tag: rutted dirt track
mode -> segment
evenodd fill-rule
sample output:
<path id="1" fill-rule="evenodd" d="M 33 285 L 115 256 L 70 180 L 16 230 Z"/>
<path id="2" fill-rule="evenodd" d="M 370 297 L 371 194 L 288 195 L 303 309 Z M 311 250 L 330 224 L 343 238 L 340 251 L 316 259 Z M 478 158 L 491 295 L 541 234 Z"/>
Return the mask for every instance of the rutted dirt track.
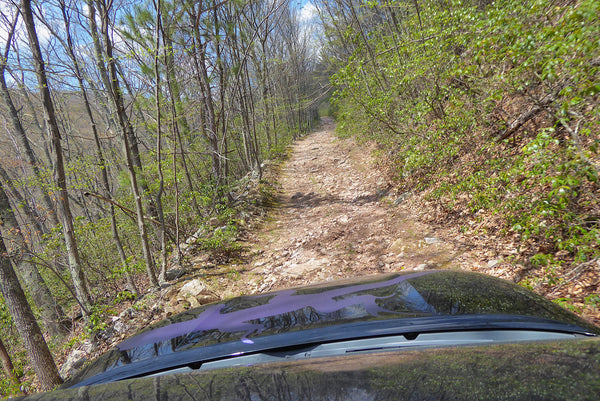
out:
<path id="1" fill-rule="evenodd" d="M 251 233 L 248 243 L 251 257 L 246 265 L 233 266 L 238 270 L 235 275 L 229 274 L 218 279 L 221 288 L 228 288 L 224 296 L 262 292 L 273 289 L 333 279 L 409 269 L 456 268 L 467 262 L 456 247 L 426 225 L 414 221 L 387 191 L 387 181 L 374 164 L 372 149 L 356 144 L 353 139 L 339 139 L 333 134 L 334 126 L 332 120 L 325 120 L 321 129 L 296 142 L 290 160 L 285 163 L 279 181 L 281 186 L 279 204 L 270 214 L 268 221 L 256 232 Z"/>

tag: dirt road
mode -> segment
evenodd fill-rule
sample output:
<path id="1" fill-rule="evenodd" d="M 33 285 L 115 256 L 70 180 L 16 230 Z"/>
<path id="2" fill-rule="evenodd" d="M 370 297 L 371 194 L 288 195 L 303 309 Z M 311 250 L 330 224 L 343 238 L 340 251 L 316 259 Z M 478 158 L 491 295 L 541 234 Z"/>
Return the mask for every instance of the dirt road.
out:
<path id="1" fill-rule="evenodd" d="M 251 257 L 247 265 L 233 266 L 236 273 L 220 277 L 220 288 L 227 288 L 225 296 L 263 292 L 273 289 L 339 278 L 413 269 L 456 268 L 465 263 L 464 258 L 447 239 L 424 224 L 411 220 L 398 201 L 398 195 L 387 193 L 387 181 L 374 164 L 372 149 L 355 143 L 353 139 L 339 139 L 333 134 L 334 126 L 332 120 L 325 120 L 322 128 L 294 144 L 291 159 L 284 164 L 279 181 L 281 186 L 279 204 L 270 214 L 267 222 L 256 232 L 252 233 L 248 243 Z"/>

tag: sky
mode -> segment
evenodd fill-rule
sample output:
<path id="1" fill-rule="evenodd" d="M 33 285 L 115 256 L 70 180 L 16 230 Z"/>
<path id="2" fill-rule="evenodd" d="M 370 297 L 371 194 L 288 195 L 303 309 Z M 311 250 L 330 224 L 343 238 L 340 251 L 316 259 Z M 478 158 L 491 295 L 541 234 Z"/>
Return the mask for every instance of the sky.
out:
<path id="1" fill-rule="evenodd" d="M 308 41 L 311 52 L 317 55 L 322 45 L 319 39 L 320 25 L 318 19 L 317 7 L 309 0 L 292 0 L 292 3 L 298 11 L 298 15 L 301 25 L 301 30 L 303 34 Z M 15 10 L 14 2 L 10 0 L 0 0 L 0 49 L 3 49 L 7 39 L 9 26 L 12 18 L 14 18 Z M 36 30 L 42 47 L 45 47 L 52 38 L 50 31 L 41 23 L 36 18 Z M 16 34 L 16 39 L 19 49 L 26 49 L 28 45 L 27 35 L 23 26 L 22 18 L 20 18 Z M 6 77 L 10 82 L 10 76 Z M 14 50 L 11 55 L 14 57 Z"/>
<path id="2" fill-rule="evenodd" d="M 310 2 L 305 2 L 303 5 L 301 2 L 300 15 L 300 20 L 303 22 L 310 22 L 315 18 L 317 17 L 317 10 L 315 6 Z"/>
<path id="3" fill-rule="evenodd" d="M 310 50 L 313 54 L 317 58 L 322 46 L 322 42 L 320 38 L 320 25 L 318 19 L 317 9 L 313 3 L 309 1 L 303 0 L 298 3 L 299 11 L 300 26 L 303 33 L 306 37 L 310 46 Z"/>

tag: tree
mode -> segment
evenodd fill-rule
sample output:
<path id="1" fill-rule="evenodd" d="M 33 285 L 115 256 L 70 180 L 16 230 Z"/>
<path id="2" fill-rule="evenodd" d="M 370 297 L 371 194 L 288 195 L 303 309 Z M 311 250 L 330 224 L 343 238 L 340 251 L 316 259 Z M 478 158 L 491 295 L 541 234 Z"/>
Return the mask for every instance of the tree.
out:
<path id="1" fill-rule="evenodd" d="M 21 10 L 27 31 L 30 47 L 33 57 L 44 113 L 46 128 L 52 144 L 54 176 L 55 182 L 58 189 L 58 202 L 63 224 L 62 230 L 67 250 L 69 268 L 79 303 L 80 303 L 83 315 L 87 318 L 91 312 L 92 302 L 81 265 L 77 243 L 74 233 L 73 219 L 70 206 L 61 142 L 61 137 L 52 98 L 50 92 L 44 62 L 37 35 L 30 0 L 21 0 Z"/>
<path id="2" fill-rule="evenodd" d="M 40 328 L 28 303 L 10 261 L 4 241 L 4 239 L 0 234 L 0 289 L 19 333 L 23 341 L 29 360 L 32 364 L 37 376 L 43 390 L 50 390 L 62 383 L 61 379 L 49 349 Z"/>
<path id="3" fill-rule="evenodd" d="M 40 309 L 44 325 L 52 336 L 62 337 L 66 335 L 68 331 L 68 325 L 62 309 L 53 297 L 44 280 L 32 260 L 28 247 L 29 241 L 24 238 L 10 204 L 1 181 L 0 182 L 0 221 L 5 242 L 15 245 L 7 247 L 31 295 L 32 299 L 36 306 Z"/>
<path id="4" fill-rule="evenodd" d="M 28 162 L 35 176 L 40 183 L 45 181 L 40 170 L 38 160 L 32 148 L 12 98 L 6 81 L 5 74 L 12 41 L 18 21 L 19 12 L 17 11 L 8 28 L 8 33 L 6 42 L 0 62 L 0 93 L 8 112 L 8 117 L 12 126 L 14 133 L 18 139 L 23 149 Z M 42 188 L 42 200 L 47 210 L 47 212 L 43 219 L 37 219 L 41 226 L 44 225 L 40 222 L 47 216 L 51 223 L 55 225 L 58 224 L 55 207 L 46 191 Z M 2 19 L 7 19 L 7 16 L 2 12 Z"/>
<path id="5" fill-rule="evenodd" d="M 159 239 L 161 248 L 160 255 L 161 266 L 160 268 L 159 281 L 166 282 L 167 256 L 164 213 L 162 203 L 162 197 L 164 189 L 164 177 L 162 165 L 162 136 L 161 89 L 160 56 L 161 44 L 161 37 L 162 7 L 161 0 L 155 0 L 156 13 L 154 57 L 154 73 L 156 82 L 155 87 L 156 122 L 157 126 L 156 131 L 156 157 L 159 180 L 158 189 L 156 195 L 156 202 L 159 220 L 160 224 L 159 229 Z"/>
<path id="6" fill-rule="evenodd" d="M 88 92 L 85 86 L 85 75 L 75 51 L 75 46 L 71 31 L 71 15 L 64 0 L 59 0 L 59 5 L 64 25 L 65 40 L 63 45 L 72 63 L 73 72 L 77 81 L 84 105 L 85 113 L 89 120 L 95 144 L 98 166 L 100 170 L 101 184 L 104 190 L 104 196 L 109 199 L 112 197 L 108 172 L 109 166 L 107 165 L 100 141 L 98 130 L 98 125 L 92 111 L 92 107 Z M 133 294 L 138 295 L 137 287 L 128 266 L 127 257 L 123 248 L 121 238 L 119 234 L 115 212 L 115 207 L 113 203 L 109 203 L 109 213 L 111 225 L 111 233 L 120 258 L 129 287 Z"/>
<path id="7" fill-rule="evenodd" d="M 116 63 L 113 54 L 113 49 L 112 40 L 109 33 L 109 26 L 110 24 L 109 13 L 112 2 L 108 3 L 103 0 L 95 1 L 95 4 L 99 8 L 101 24 L 101 32 L 103 37 L 104 51 L 107 62 L 107 69 L 109 77 L 110 85 L 108 89 L 115 108 L 121 130 L 121 135 L 120 137 L 125 158 L 136 209 L 136 214 L 137 222 L 147 274 L 152 286 L 158 287 L 154 263 L 149 245 L 147 233 L 145 225 L 141 195 L 139 191 L 136 170 L 136 165 L 141 166 L 141 162 L 133 162 L 139 159 L 139 152 L 135 143 L 131 143 L 131 139 L 135 142 L 135 135 L 133 135 L 133 127 L 125 109 L 124 101 L 118 78 Z M 95 12 L 94 4 L 88 3 L 90 7 L 90 24 L 95 24 Z"/>
<path id="8" fill-rule="evenodd" d="M 219 133 L 215 110 L 215 104 L 209 78 L 207 54 L 208 41 L 203 39 L 201 23 L 204 20 L 200 17 L 204 13 L 202 1 L 200 2 L 197 9 L 195 4 L 190 4 L 187 10 L 192 31 L 192 43 L 194 50 L 193 54 L 193 59 L 195 71 L 195 76 L 199 85 L 202 98 L 202 110 L 203 116 L 202 131 L 208 140 L 212 163 L 212 178 L 217 185 L 223 180 L 222 174 L 221 161 L 222 154 L 220 150 L 218 133 Z"/>

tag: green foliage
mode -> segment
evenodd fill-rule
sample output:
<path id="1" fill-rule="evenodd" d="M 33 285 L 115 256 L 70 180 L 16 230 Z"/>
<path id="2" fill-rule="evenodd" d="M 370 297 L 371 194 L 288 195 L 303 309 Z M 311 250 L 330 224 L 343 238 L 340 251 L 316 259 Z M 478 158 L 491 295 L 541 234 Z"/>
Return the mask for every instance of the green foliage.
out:
<path id="1" fill-rule="evenodd" d="M 569 298 L 559 298 L 552 301 L 556 303 L 566 309 L 568 309 L 576 313 L 581 313 L 581 308 L 574 305 L 573 304 L 571 299 Z"/>
<path id="2" fill-rule="evenodd" d="M 6 377 L 3 371 L 0 377 L 0 396 L 8 398 L 12 398 L 12 396 L 19 396 L 23 394 L 22 389 L 26 390 L 31 388 L 33 383 L 33 379 L 27 380 L 22 379 L 25 373 L 22 366 L 17 367 L 19 368 L 15 367 L 14 371 L 17 377 L 19 377 L 20 383 L 18 384 L 12 380 Z"/>
<path id="3" fill-rule="evenodd" d="M 151 255 L 156 262 L 162 249 L 162 233 L 166 238 L 166 254 L 201 228 L 206 228 L 200 247 L 224 260 L 242 250 L 237 241 L 240 226 L 245 226 L 248 213 L 242 217 L 243 205 L 233 204 L 231 194 L 241 177 L 255 176 L 265 158 L 277 158 L 286 153 L 291 141 L 310 131 L 318 123 L 317 103 L 312 97 L 324 91 L 325 71 L 317 71 L 315 58 L 303 38 L 300 23 L 293 18 L 292 5 L 286 3 L 274 8 L 260 2 L 235 1 L 215 4 L 208 11 L 196 3 L 141 1 L 122 4 L 117 13 L 111 4 L 107 4 L 107 42 L 100 38 L 99 47 L 84 55 L 81 40 L 95 34 L 81 9 L 61 10 L 58 4 L 49 4 L 45 17 L 52 16 L 53 34 L 72 34 L 56 42 L 59 47 L 73 45 L 73 59 L 65 56 L 69 48 L 48 53 L 48 65 L 59 66 L 47 71 L 62 141 L 68 196 L 74 221 L 74 235 L 81 268 L 95 305 L 86 330 L 90 335 L 103 329 L 107 312 L 102 305 L 132 301 L 132 294 L 122 291 L 127 275 L 144 294 L 150 282 L 138 276 L 147 274 L 137 218 L 137 202 L 132 193 L 132 180 L 125 163 L 132 155 Z M 2 163 L 15 189 L 7 188 L 12 203 L 20 195 L 25 199 L 16 211 L 34 259 L 48 287 L 67 315 L 77 315 L 80 306 L 75 299 L 62 226 L 49 217 L 49 204 L 58 204 L 52 153 L 45 144 L 42 107 L 26 71 L 32 71 L 29 64 L 22 64 L 12 52 L 6 61 L 16 80 L 9 90 L 35 155 L 31 160 L 23 157 L 27 151 L 20 145 L 9 148 Z M 275 201 L 268 185 L 260 185 L 259 196 L 252 199 L 253 211 Z M 43 238 L 24 229 L 28 221 L 38 221 Z M 104 57 L 113 38 L 121 38 L 110 59 Z M 87 61 L 75 78 L 74 59 Z M 118 76 L 108 78 L 105 69 L 110 71 L 114 61 Z M 128 136 L 130 155 L 126 155 L 124 135 Z M 40 202 L 42 194 L 48 194 L 51 202 Z M 16 336 L 2 334 L 19 345 Z M 68 81 L 75 83 L 82 78 L 81 85 L 63 85 Z M 156 223 L 164 218 L 164 232 Z"/>
<path id="4" fill-rule="evenodd" d="M 120 291 L 116 296 L 113 302 L 114 305 L 128 301 L 132 301 L 136 299 L 136 295 L 127 290 L 123 290 L 125 291 Z"/>
<path id="5" fill-rule="evenodd" d="M 231 223 L 213 230 L 212 235 L 199 239 L 199 243 L 202 249 L 223 252 L 229 252 L 239 250 L 240 248 L 236 241 L 237 237 L 238 229 L 234 224 Z"/>
<path id="6" fill-rule="evenodd" d="M 516 234 L 523 244 L 548 243 L 553 250 L 566 250 L 581 262 L 600 256 L 600 226 L 593 221 L 599 210 L 597 157 L 598 147 L 598 122 L 597 91 L 600 80 L 600 2 L 585 0 L 575 6 L 561 7 L 548 0 L 515 1 L 504 0 L 483 7 L 465 1 L 425 2 L 420 6 L 420 16 L 409 13 L 403 17 L 401 30 L 386 22 L 367 28 L 374 32 L 366 41 L 358 26 L 350 25 L 344 30 L 353 52 L 332 78 L 340 135 L 352 135 L 379 142 L 382 155 L 395 162 L 396 174 L 406 187 L 429 190 L 429 197 L 450 214 L 457 204 L 466 209 L 474 219 L 481 213 L 503 216 L 503 233 Z M 549 268 L 555 263 L 549 255 L 537 254 L 528 261 L 539 268 Z M 356 10 L 367 20 L 381 5 L 374 3 L 367 9 Z M 403 3 L 391 2 L 399 8 Z"/>
<path id="7" fill-rule="evenodd" d="M 92 308 L 85 330 L 88 335 L 92 336 L 106 329 L 107 327 L 107 320 L 108 316 L 114 315 L 115 311 L 108 306 L 104 305 L 96 304 Z"/>
<path id="8" fill-rule="evenodd" d="M 67 350 L 73 349 L 73 348 L 78 346 L 85 341 L 88 337 L 85 333 L 81 333 L 81 334 L 70 339 L 64 343 L 63 348 Z"/>
<path id="9" fill-rule="evenodd" d="M 600 295 L 598 294 L 594 294 L 587 296 L 584 300 L 586 305 L 589 305 L 596 308 L 600 308 Z"/>

